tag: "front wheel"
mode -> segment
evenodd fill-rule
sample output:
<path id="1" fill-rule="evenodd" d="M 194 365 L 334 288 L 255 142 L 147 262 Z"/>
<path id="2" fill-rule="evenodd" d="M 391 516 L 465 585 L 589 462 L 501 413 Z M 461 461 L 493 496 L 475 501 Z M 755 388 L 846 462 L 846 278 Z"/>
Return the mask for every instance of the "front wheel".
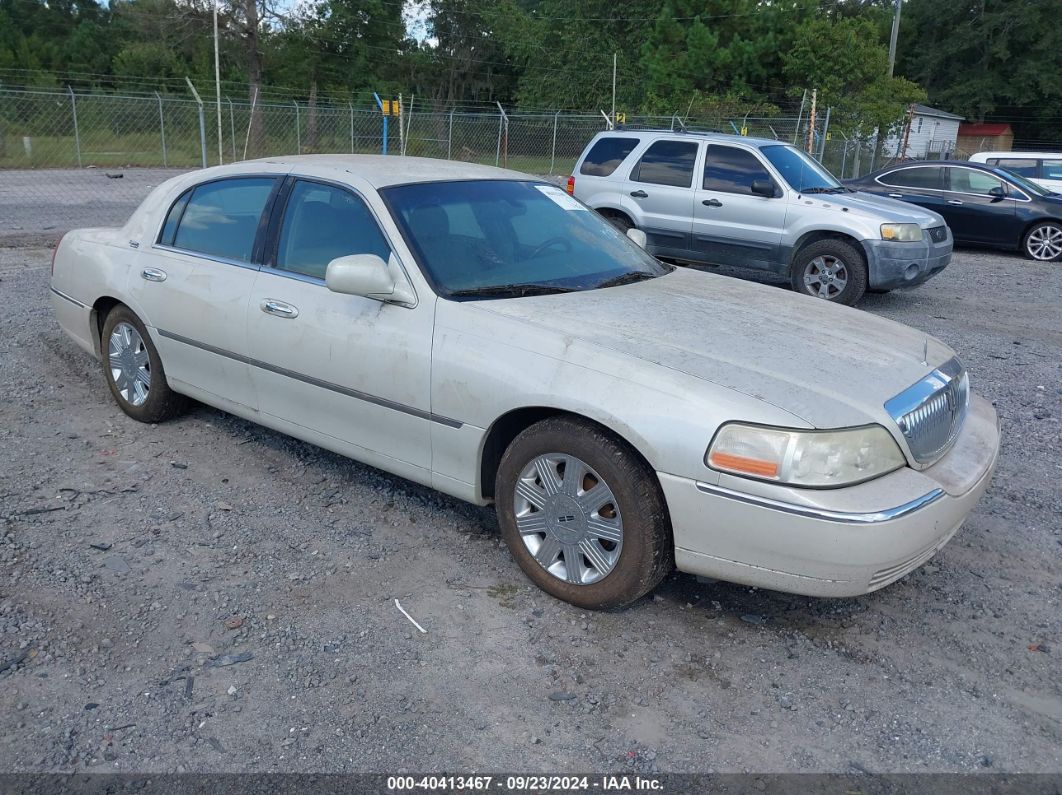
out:
<path id="1" fill-rule="evenodd" d="M 160 357 L 142 321 L 126 306 L 118 304 L 106 317 L 101 336 L 102 361 L 105 377 L 114 399 L 127 415 L 141 422 L 152 423 L 172 418 L 182 412 L 187 404 L 187 399 L 169 389 Z"/>
<path id="2" fill-rule="evenodd" d="M 608 609 L 630 604 L 654 588 L 673 567 L 673 539 L 666 505 L 654 473 L 628 445 L 599 426 L 574 418 L 558 417 L 541 421 L 519 434 L 503 455 L 495 483 L 496 508 L 503 538 L 523 571 L 536 585 L 554 597 L 586 609 Z"/>
<path id="3" fill-rule="evenodd" d="M 1023 251 L 1027 257 L 1034 260 L 1048 262 L 1062 260 L 1062 225 L 1055 222 L 1043 222 L 1034 226 L 1028 231 L 1023 240 Z"/>
<path id="4" fill-rule="evenodd" d="M 863 254 L 850 244 L 842 240 L 824 239 L 806 246 L 797 253 L 791 272 L 791 286 L 796 292 L 851 306 L 858 301 L 866 291 L 868 278 L 866 262 Z"/>

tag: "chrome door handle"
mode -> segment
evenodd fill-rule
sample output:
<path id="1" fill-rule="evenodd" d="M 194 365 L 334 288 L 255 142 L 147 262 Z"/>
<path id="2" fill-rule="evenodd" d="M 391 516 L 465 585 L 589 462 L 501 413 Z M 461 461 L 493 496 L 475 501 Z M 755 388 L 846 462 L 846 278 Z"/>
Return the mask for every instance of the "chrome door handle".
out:
<path id="1" fill-rule="evenodd" d="M 903 199 L 903 195 L 898 193 L 888 193 L 887 196 L 891 198 L 899 199 Z"/>
<path id="2" fill-rule="evenodd" d="M 167 277 L 167 273 L 162 270 L 154 268 L 144 268 L 141 272 L 141 277 L 146 280 L 156 282 L 161 282 L 165 281 Z"/>
<path id="3" fill-rule="evenodd" d="M 965 203 L 959 200 L 947 200 L 947 204 L 955 206 L 961 206 Z"/>
<path id="4" fill-rule="evenodd" d="M 714 198 L 710 199 L 702 200 L 702 205 L 709 207 L 719 207 L 723 206 L 722 202 L 717 199 Z"/>
<path id="5" fill-rule="evenodd" d="M 637 198 L 647 198 L 648 194 L 643 190 L 639 190 L 634 191 L 630 192 L 630 196 Z"/>
<path id="6" fill-rule="evenodd" d="M 291 319 L 298 316 L 298 309 L 291 305 L 283 302 L 267 299 L 261 303 L 261 310 L 266 313 L 279 317 Z"/>

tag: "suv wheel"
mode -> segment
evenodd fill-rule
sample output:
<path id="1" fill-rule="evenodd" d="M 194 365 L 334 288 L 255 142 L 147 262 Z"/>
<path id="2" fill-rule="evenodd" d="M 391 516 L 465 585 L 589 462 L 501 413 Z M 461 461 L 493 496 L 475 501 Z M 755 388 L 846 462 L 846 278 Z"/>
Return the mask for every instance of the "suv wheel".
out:
<path id="1" fill-rule="evenodd" d="M 621 213 L 613 211 L 605 211 L 602 214 L 605 219 L 622 233 L 625 234 L 630 229 L 635 228 L 635 224 L 625 215 Z"/>
<path id="2" fill-rule="evenodd" d="M 853 305 L 862 297 L 867 288 L 867 267 L 864 255 L 853 246 L 841 240 L 825 239 L 807 245 L 798 252 L 791 270 L 791 286 L 796 291 L 846 305 Z"/>
<path id="3" fill-rule="evenodd" d="M 584 609 L 609 609 L 629 604 L 653 589 L 673 567 L 673 540 L 667 508 L 655 473 L 621 440 L 594 424 L 573 418 L 559 417 L 541 421 L 519 434 L 504 453 L 496 478 L 495 499 L 501 534 L 521 569 L 538 587 L 553 596 Z"/>

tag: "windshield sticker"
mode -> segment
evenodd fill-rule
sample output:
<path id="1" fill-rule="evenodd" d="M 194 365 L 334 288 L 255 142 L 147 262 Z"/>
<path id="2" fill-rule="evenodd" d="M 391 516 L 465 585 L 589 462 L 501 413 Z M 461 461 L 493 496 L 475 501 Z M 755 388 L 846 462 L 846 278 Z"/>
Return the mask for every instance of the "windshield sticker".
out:
<path id="1" fill-rule="evenodd" d="M 571 211 L 587 211 L 590 209 L 580 203 L 568 194 L 555 186 L 545 185 L 534 185 L 537 189 L 563 209 Z"/>

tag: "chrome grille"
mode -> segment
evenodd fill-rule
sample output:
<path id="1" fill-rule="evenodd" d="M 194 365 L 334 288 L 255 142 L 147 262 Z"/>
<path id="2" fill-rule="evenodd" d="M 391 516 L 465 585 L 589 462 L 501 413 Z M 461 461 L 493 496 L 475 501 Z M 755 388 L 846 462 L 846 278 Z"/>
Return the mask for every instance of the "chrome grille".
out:
<path id="1" fill-rule="evenodd" d="M 906 439 L 912 455 L 920 464 L 930 464 L 942 456 L 953 443 L 961 428 L 966 415 L 969 397 L 969 380 L 963 367 L 957 359 L 952 359 L 918 382 L 885 403 L 885 408 L 893 418 Z"/>

